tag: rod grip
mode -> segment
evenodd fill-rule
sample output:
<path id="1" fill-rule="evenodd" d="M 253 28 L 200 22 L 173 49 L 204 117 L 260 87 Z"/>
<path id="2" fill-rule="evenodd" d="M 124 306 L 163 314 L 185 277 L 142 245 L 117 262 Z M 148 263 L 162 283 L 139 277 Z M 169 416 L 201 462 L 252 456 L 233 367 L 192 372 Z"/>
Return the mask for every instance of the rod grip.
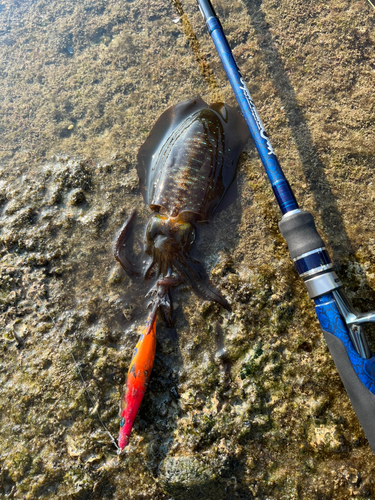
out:
<path id="1" fill-rule="evenodd" d="M 301 210 L 299 210 L 294 213 L 291 213 L 284 216 L 279 223 L 279 228 L 282 235 L 286 241 L 292 259 L 300 256 L 304 254 L 325 246 L 324 243 L 317 230 L 315 224 L 313 217 L 310 212 Z"/>

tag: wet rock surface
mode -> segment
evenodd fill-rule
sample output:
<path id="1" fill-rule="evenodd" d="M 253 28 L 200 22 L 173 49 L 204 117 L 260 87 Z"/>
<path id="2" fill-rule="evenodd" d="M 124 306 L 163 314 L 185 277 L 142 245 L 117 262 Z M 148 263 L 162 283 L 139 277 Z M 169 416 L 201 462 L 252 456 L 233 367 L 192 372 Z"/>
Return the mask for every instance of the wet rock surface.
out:
<path id="1" fill-rule="evenodd" d="M 19 499 L 197 499 L 339 499 L 375 497 L 375 460 L 349 402 L 321 334 L 312 303 L 293 268 L 276 224 L 280 216 L 254 148 L 250 143 L 240 159 L 236 199 L 199 232 L 196 248 L 213 280 L 233 307 L 231 315 L 216 305 L 202 301 L 183 285 L 174 293 L 175 333 L 160 325 L 155 363 L 147 394 L 138 415 L 127 452 L 119 457 L 97 414 L 112 435 L 118 436 L 118 406 L 133 348 L 147 316 L 145 294 L 152 285 L 130 280 L 113 259 L 113 243 L 118 230 L 133 208 L 137 208 L 134 249 L 136 259 L 149 213 L 139 193 L 135 157 L 156 119 L 169 106 L 197 95 L 208 101 L 219 92 L 230 105 L 235 102 L 194 1 L 184 2 L 185 19 L 173 4 L 151 0 L 65 2 L 0 0 L 0 69 L 2 77 L 0 116 L 0 497 Z M 354 305 L 364 311 L 375 307 L 375 263 L 373 159 L 375 151 L 374 96 L 374 12 L 365 0 L 303 3 L 298 0 L 227 2 L 214 3 L 273 144 L 301 205 L 312 211 Z M 201 74 L 197 53 L 204 55 L 217 83 Z M 375 330 L 368 329 L 370 341 L 375 348 Z M 199 43 L 194 46 L 187 20 Z"/>

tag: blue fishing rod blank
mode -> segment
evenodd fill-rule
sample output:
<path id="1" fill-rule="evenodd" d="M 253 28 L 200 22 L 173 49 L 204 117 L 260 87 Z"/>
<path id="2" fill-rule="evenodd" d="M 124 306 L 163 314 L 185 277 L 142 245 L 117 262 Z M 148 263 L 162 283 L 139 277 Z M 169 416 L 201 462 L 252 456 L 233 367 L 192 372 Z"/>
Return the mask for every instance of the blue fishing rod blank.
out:
<path id="1" fill-rule="evenodd" d="M 329 349 L 346 390 L 371 447 L 375 454 L 375 357 L 370 350 L 363 329 L 364 323 L 375 322 L 375 312 L 361 313 L 355 310 L 346 295 L 341 282 L 334 271 L 332 262 L 322 239 L 317 231 L 313 217 L 309 212 L 299 209 L 296 199 L 277 159 L 248 89 L 234 58 L 219 20 L 209 0 L 197 0 L 204 19 L 244 117 L 268 177 L 283 216 L 279 224 L 279 228 L 287 243 L 291 257 L 300 276 L 303 279 L 310 297 L 314 300 L 316 313 Z"/>

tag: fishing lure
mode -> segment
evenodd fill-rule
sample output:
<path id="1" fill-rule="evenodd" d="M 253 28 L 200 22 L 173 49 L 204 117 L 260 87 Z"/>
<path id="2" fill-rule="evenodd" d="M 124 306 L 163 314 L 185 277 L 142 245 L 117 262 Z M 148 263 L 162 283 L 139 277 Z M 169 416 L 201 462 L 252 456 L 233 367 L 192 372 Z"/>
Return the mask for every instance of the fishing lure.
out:
<path id="1" fill-rule="evenodd" d="M 133 423 L 146 390 L 155 357 L 157 311 L 161 311 L 164 318 L 170 323 L 172 319 L 172 309 L 169 290 L 183 282 L 190 285 L 197 295 L 220 304 L 230 310 L 228 302 L 208 279 L 201 264 L 188 255 L 195 239 L 195 224 L 209 220 L 220 204 L 235 176 L 238 159 L 249 137 L 245 121 L 235 109 L 225 104 L 219 103 L 208 105 L 200 98 L 175 105 L 164 112 L 154 126 L 149 136 L 139 152 L 137 169 L 140 187 L 144 200 L 154 213 L 146 228 L 145 252 L 150 258 L 144 269 L 138 269 L 127 256 L 126 247 L 135 210 L 130 216 L 121 230 L 115 246 L 115 257 L 130 276 L 142 274 L 148 280 L 153 274 L 160 278 L 154 290 L 156 296 L 145 328 L 136 347 L 129 369 L 122 403 L 119 438 L 120 452 L 127 446 Z"/>
<path id="2" fill-rule="evenodd" d="M 157 292 L 152 304 L 152 309 L 148 317 L 145 327 L 135 348 L 128 372 L 124 393 L 121 403 L 120 422 L 120 429 L 118 443 L 119 453 L 121 453 L 128 444 L 130 435 L 137 413 L 146 391 L 153 366 L 155 356 L 156 344 L 156 334 L 157 312 L 161 306 L 168 307 L 172 307 L 167 303 L 169 298 L 168 289 L 176 283 L 176 279 L 166 277 L 158 281 L 156 288 Z"/>
<path id="3" fill-rule="evenodd" d="M 118 444 L 121 452 L 128 444 L 132 427 L 140 405 L 147 388 L 148 383 L 153 366 L 156 347 L 156 333 L 157 305 L 155 305 L 147 320 L 146 327 L 142 333 L 138 342 L 135 348 L 134 354 L 129 368 L 124 395 L 122 400 L 121 411 L 120 430 Z"/>

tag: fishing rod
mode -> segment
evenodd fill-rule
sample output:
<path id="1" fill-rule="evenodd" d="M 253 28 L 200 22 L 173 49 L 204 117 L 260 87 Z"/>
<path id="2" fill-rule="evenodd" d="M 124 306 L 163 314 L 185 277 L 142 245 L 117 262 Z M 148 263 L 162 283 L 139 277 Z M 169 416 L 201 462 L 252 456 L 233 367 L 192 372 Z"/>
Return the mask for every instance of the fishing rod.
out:
<path id="1" fill-rule="evenodd" d="M 308 211 L 300 209 L 292 190 L 282 170 L 247 87 L 234 58 L 219 20 L 216 15 L 210 0 L 198 0 L 199 7 L 231 85 L 248 127 L 282 213 L 279 229 L 287 243 L 290 254 L 299 275 L 303 279 L 310 297 L 314 300 L 316 313 L 326 341 L 331 354 L 356 414 L 368 440 L 373 453 L 375 453 L 375 355 L 371 353 L 363 328 L 364 323 L 375 322 L 375 312 L 361 313 L 355 310 L 345 293 L 342 283 L 334 271 L 332 262 L 322 239 L 317 231 L 313 217 Z"/>

